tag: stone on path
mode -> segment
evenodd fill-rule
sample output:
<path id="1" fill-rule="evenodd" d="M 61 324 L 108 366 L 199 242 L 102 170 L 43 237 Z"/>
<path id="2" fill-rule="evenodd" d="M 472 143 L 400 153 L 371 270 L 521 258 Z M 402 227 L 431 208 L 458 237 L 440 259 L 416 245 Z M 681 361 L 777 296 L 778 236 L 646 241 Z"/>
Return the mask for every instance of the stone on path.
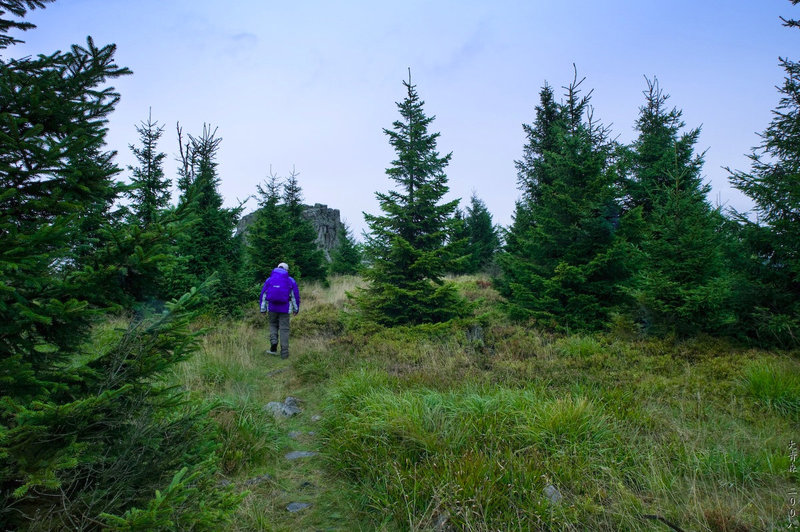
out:
<path id="1" fill-rule="evenodd" d="M 299 431 L 290 431 L 288 434 L 289 437 L 295 440 L 299 439 L 302 435 L 303 433 Z"/>
<path id="2" fill-rule="evenodd" d="M 250 486 L 262 483 L 263 482 L 268 480 L 272 480 L 272 476 L 268 474 L 264 474 L 259 476 L 249 479 L 243 483 L 247 486 Z"/>
<path id="3" fill-rule="evenodd" d="M 558 504 L 563 498 L 563 497 L 559 490 L 552 484 L 548 484 L 543 490 L 545 496 L 549 499 L 552 504 Z"/>
<path id="4" fill-rule="evenodd" d="M 303 411 L 299 406 L 299 401 L 293 397 L 287 397 L 283 403 L 277 402 L 270 402 L 263 408 L 266 410 L 272 412 L 275 417 L 281 417 L 286 418 L 294 416 L 301 413 Z"/>
<path id="5" fill-rule="evenodd" d="M 288 395 L 284 401 L 284 405 L 285 404 L 288 406 L 299 408 L 300 400 L 296 398 Z"/>
<path id="6" fill-rule="evenodd" d="M 294 513 L 308 508 L 312 505 L 310 503 L 298 502 L 293 502 L 286 506 L 287 512 Z"/>
<path id="7" fill-rule="evenodd" d="M 317 422 L 321 420 L 322 418 L 322 416 L 320 415 L 314 415 L 311 417 L 311 421 L 313 422 Z"/>
<path id="8" fill-rule="evenodd" d="M 316 456 L 318 453 L 311 451 L 293 451 L 285 454 L 285 459 L 290 460 L 295 460 L 295 459 L 311 457 Z"/>

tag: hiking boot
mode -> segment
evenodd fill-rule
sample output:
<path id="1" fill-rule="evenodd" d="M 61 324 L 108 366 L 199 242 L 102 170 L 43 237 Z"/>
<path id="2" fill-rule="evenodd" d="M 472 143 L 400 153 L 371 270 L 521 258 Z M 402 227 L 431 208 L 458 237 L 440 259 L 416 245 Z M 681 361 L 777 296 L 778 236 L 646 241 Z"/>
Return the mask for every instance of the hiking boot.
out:
<path id="1" fill-rule="evenodd" d="M 288 359 L 288 353 L 287 355 L 283 356 L 285 355 L 281 355 L 281 359 L 286 360 L 284 359 Z"/>
<path id="2" fill-rule="evenodd" d="M 278 354 L 277 350 L 278 346 L 278 344 L 272 344 L 268 352 L 268 354 L 272 355 L 276 355 Z"/>

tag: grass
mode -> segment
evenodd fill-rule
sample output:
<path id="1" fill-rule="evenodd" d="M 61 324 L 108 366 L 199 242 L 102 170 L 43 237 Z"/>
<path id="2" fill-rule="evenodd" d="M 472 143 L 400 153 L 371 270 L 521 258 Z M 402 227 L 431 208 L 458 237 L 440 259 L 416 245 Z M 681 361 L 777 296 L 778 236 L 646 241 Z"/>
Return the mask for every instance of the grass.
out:
<path id="1" fill-rule="evenodd" d="M 752 397 L 769 409 L 796 419 L 800 416 L 800 376 L 790 364 L 774 361 L 758 361 L 750 364 L 745 371 L 745 387 Z"/>
<path id="2" fill-rule="evenodd" d="M 642 516 L 656 514 L 687 530 L 772 530 L 788 526 L 789 492 L 798 488 L 798 474 L 790 473 L 789 442 L 800 440 L 800 366 L 796 353 L 757 351 L 707 337 L 684 341 L 643 339 L 626 329 L 614 334 L 555 336 L 507 321 L 498 311 L 499 296 L 483 278 L 462 276 L 453 280 L 476 309 L 474 317 L 436 326 L 353 328 L 346 295 L 358 286 L 358 278 L 333 278 L 329 287 L 302 285 L 303 310 L 292 322 L 291 358 L 287 361 L 266 357 L 266 325 L 254 308 L 241 321 L 218 324 L 205 338 L 202 351 L 178 368 L 174 378 L 203 400 L 219 404 L 213 414 L 220 427 L 220 454 L 227 479 L 250 491 L 235 520 L 239 530 L 623 530 L 667 530 L 663 523 Z M 283 400 L 288 394 L 302 399 L 304 414 L 288 420 L 276 420 L 262 410 L 267 401 Z M 286 463 L 282 455 L 294 449 L 317 450 L 321 455 L 297 464 Z M 291 500 L 312 502 L 311 509 L 291 515 L 284 508 Z M 267 473 L 271 479 L 248 487 L 247 481 Z M 563 499 L 554 503 L 546 493 L 555 487 Z M 291 430 L 304 433 L 298 440 L 287 436 Z"/>

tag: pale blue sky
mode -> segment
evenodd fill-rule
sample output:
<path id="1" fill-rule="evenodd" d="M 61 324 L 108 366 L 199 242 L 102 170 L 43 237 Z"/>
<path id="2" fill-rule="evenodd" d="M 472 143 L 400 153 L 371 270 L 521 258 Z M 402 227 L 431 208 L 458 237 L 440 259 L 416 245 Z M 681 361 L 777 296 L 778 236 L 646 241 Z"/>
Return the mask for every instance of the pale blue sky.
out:
<path id="1" fill-rule="evenodd" d="M 688 127 L 703 126 L 698 149 L 707 151 L 704 175 L 713 187 L 712 199 L 745 210 L 749 202 L 729 187 L 723 166 L 748 169 L 746 156 L 769 121 L 778 97 L 775 87 L 783 79 L 777 56 L 800 59 L 799 32 L 781 27 L 779 16 L 800 18 L 800 8 L 793 8 L 788 0 L 688 0 L 436 1 L 372 2 L 168 0 L 60 0 L 28 18 L 39 27 L 23 35 L 27 43 L 8 50 L 15 56 L 65 49 L 91 35 L 98 44 L 117 43 L 117 64 L 129 67 L 135 74 L 115 83 L 123 97 L 111 120 L 108 141 L 123 168 L 133 162 L 127 145 L 137 140 L 134 127 L 152 107 L 153 118 L 167 126 L 160 148 L 169 155 L 166 174 L 175 176 L 175 122 L 180 121 L 187 133 L 199 134 L 205 121 L 219 128 L 221 190 L 229 206 L 253 193 L 271 168 L 281 176 L 296 166 L 307 203 L 321 202 L 337 208 L 358 233 L 365 228 L 361 212 L 379 212 L 374 193 L 392 186 L 384 173 L 394 155 L 383 132 L 398 116 L 395 103 L 404 97 L 402 82 L 409 66 L 427 113 L 438 116 L 431 129 L 440 132 L 439 152 L 454 152 L 448 171 L 452 196 L 467 199 L 473 189 L 486 202 L 497 223 L 509 225 L 517 193 L 514 160 L 520 158 L 524 141 L 521 123 L 532 123 L 539 90 L 545 80 L 557 88 L 570 82 L 573 62 L 592 90 L 596 118 L 609 125 L 621 141 L 631 141 L 646 76 L 657 76 L 673 105 L 682 109 Z"/>

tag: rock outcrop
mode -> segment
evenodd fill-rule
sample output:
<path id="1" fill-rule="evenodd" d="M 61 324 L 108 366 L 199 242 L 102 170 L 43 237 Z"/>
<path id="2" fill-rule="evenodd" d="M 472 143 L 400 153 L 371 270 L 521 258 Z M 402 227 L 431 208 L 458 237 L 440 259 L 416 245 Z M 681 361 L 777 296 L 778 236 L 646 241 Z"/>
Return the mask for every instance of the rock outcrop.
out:
<path id="1" fill-rule="evenodd" d="M 339 245 L 339 236 L 344 230 L 344 226 L 340 218 L 340 211 L 337 209 L 331 209 L 326 205 L 318 203 L 312 206 L 304 206 L 303 216 L 309 220 L 317 231 L 317 244 L 325 253 L 327 258 L 330 260 L 329 253 Z"/>
<path id="2" fill-rule="evenodd" d="M 344 231 L 344 226 L 340 219 L 340 210 L 330 208 L 326 205 L 317 203 L 312 206 L 304 206 L 303 216 L 310 221 L 317 233 L 316 244 L 324 253 L 327 259 L 330 260 L 330 252 L 338 246 L 339 235 Z M 237 234 L 244 234 L 246 239 L 247 228 L 253 223 L 257 210 L 242 217 L 237 226 Z"/>

